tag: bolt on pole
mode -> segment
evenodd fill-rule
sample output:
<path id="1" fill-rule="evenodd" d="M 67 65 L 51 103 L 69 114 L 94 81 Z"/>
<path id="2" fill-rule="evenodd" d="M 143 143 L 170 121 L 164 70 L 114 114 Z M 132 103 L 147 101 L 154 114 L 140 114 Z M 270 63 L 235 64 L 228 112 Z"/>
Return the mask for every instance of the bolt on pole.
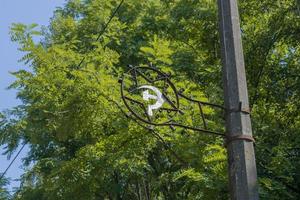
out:
<path id="1" fill-rule="evenodd" d="M 220 31 L 223 71 L 223 83 L 226 114 L 226 126 L 227 142 L 228 162 L 230 195 L 232 200 L 259 200 L 258 191 L 257 175 L 254 148 L 253 145 L 252 132 L 249 109 L 248 95 L 245 71 L 243 52 L 241 38 L 241 33 L 237 0 L 218 0 Z"/>

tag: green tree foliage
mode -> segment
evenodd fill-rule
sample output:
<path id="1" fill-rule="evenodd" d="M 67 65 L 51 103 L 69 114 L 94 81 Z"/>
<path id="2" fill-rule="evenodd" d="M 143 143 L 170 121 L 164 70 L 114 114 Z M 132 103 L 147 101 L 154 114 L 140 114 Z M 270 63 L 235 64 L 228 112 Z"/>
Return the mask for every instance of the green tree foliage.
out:
<path id="1" fill-rule="evenodd" d="M 7 179 L 3 178 L 0 180 L 0 200 L 6 200 L 10 198 L 9 192 L 8 191 L 6 187 L 5 187 L 8 183 Z"/>
<path id="2" fill-rule="evenodd" d="M 299 167 L 300 162 L 299 155 L 300 151 L 299 144 L 300 134 L 299 119 L 299 98 L 300 84 L 298 76 L 300 72 L 299 63 L 299 49 L 300 45 L 299 34 L 300 29 L 299 18 L 300 18 L 299 1 L 292 1 L 288 0 L 280 1 L 267 1 L 265 0 L 258 3 L 257 1 L 244 1 L 241 7 L 244 35 L 244 42 L 248 76 L 253 113 L 254 132 L 257 138 L 257 159 L 259 169 L 258 174 L 261 178 L 261 196 L 267 199 L 271 197 L 274 199 L 300 199 L 300 178 Z"/>
<path id="3" fill-rule="evenodd" d="M 118 79 L 128 64 L 142 65 L 150 62 L 165 71 L 172 71 L 178 88 L 185 88 L 186 93 L 203 100 L 222 104 L 221 72 L 217 9 L 216 2 L 211 0 L 151 0 L 147 1 L 125 0 L 117 15 L 111 22 L 99 41 L 95 41 L 110 15 L 118 4 L 117 0 L 68 0 L 64 7 L 56 10 L 49 26 L 38 31 L 37 25 L 12 24 L 12 41 L 17 41 L 25 55 L 21 60 L 30 68 L 12 73 L 17 79 L 10 87 L 18 89 L 18 97 L 23 104 L 1 114 L 0 143 L 7 145 L 7 154 L 15 150 L 20 142 L 28 143 L 30 151 L 24 165 L 32 165 L 24 175 L 20 189 L 15 193 L 13 199 L 39 199 L 44 200 L 61 199 L 228 199 L 226 153 L 222 139 L 190 131 L 178 129 L 174 131 L 164 128 L 151 131 L 145 129 L 126 117 L 122 111 Z M 240 1 L 241 20 L 248 80 L 251 99 L 254 133 L 257 140 L 256 147 L 261 199 L 299 199 L 300 192 L 299 155 L 300 130 L 299 115 L 299 31 L 300 4 L 293 0 L 263 1 Z M 186 113 L 188 123 L 194 123 L 192 117 L 195 113 L 191 110 Z M 213 117 L 215 112 L 206 108 L 206 115 Z M 34 42 L 35 35 L 42 37 L 41 42 Z M 219 124 L 209 121 L 212 126 L 222 129 Z M 84 56 L 84 62 L 78 66 Z"/>

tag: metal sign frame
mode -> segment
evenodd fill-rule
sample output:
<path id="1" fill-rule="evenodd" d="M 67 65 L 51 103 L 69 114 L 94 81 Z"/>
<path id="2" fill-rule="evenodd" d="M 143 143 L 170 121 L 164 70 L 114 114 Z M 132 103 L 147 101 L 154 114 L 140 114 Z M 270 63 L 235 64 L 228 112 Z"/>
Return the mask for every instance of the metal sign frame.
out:
<path id="1" fill-rule="evenodd" d="M 225 110 L 223 106 L 216 104 L 202 101 L 191 98 L 184 94 L 182 89 L 178 90 L 172 82 L 170 73 L 166 73 L 159 70 L 154 66 L 151 65 L 147 67 L 134 66 L 130 65 L 129 66 L 130 69 L 119 79 L 122 100 L 127 109 L 130 113 L 132 117 L 146 124 L 154 126 L 168 126 L 174 129 L 174 127 L 179 127 L 192 130 L 215 135 L 217 136 L 226 137 L 225 133 L 220 132 L 208 129 L 207 120 L 203 111 L 203 106 L 209 106 L 218 109 L 220 109 L 224 114 Z M 124 80 L 126 75 L 131 77 L 134 84 L 134 87 L 130 89 L 129 93 L 134 92 L 139 89 L 143 85 L 139 85 L 137 80 L 137 76 L 143 77 L 149 85 L 153 85 L 157 81 L 165 80 L 174 92 L 176 101 L 172 102 L 165 93 L 166 92 L 162 91 L 163 96 L 167 103 L 169 103 L 172 107 L 172 109 L 164 108 L 160 108 L 160 111 L 165 110 L 168 112 L 174 112 L 178 115 L 185 113 L 180 106 L 180 97 L 190 102 L 198 105 L 199 111 L 199 115 L 203 123 L 203 128 L 195 127 L 176 122 L 172 119 L 168 121 L 160 123 L 156 123 L 151 120 L 149 115 L 147 113 L 145 118 L 141 117 L 129 104 L 132 103 L 139 104 L 146 114 L 147 112 L 147 106 L 142 102 L 129 97 L 125 93 L 125 82 Z M 153 80 L 145 74 L 144 75 L 143 70 L 148 70 L 158 74 L 158 79 Z"/>

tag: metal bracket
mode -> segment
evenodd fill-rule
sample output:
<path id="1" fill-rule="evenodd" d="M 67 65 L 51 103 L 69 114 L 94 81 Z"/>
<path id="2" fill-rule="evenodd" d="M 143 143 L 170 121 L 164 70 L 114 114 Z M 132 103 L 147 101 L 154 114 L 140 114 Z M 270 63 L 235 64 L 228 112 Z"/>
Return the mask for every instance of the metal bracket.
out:
<path id="1" fill-rule="evenodd" d="M 239 102 L 238 108 L 234 109 L 226 109 L 226 112 L 231 113 L 236 112 L 240 112 L 246 114 L 251 114 L 251 110 L 248 106 L 247 108 L 243 107 L 242 106 L 242 102 Z"/>

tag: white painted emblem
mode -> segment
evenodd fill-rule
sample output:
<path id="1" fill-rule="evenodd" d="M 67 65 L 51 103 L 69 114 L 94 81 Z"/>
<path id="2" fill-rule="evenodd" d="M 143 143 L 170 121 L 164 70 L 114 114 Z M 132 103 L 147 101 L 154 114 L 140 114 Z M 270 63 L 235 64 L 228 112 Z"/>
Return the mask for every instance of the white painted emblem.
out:
<path id="1" fill-rule="evenodd" d="M 162 106 L 165 101 L 162 94 L 159 89 L 153 86 L 145 85 L 138 88 L 141 89 L 149 89 L 153 91 L 156 95 L 149 94 L 149 90 L 147 90 L 143 91 L 143 99 L 146 101 L 150 101 L 148 100 L 153 99 L 157 100 L 155 104 L 151 105 L 148 105 L 148 109 L 147 112 L 149 116 L 153 116 L 153 110 L 158 109 Z"/>

